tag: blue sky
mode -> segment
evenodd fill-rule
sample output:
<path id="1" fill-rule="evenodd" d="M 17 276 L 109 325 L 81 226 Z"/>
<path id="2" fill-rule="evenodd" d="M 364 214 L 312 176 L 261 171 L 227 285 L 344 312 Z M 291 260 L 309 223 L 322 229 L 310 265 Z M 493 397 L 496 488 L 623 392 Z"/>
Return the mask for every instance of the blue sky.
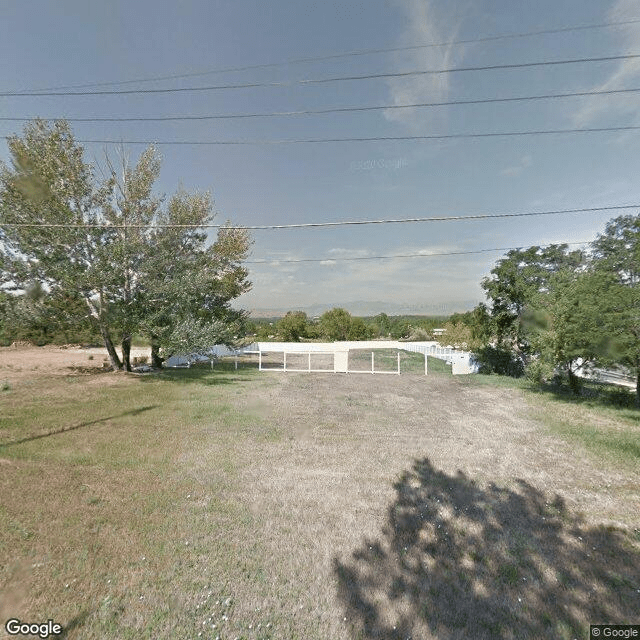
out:
<path id="1" fill-rule="evenodd" d="M 402 47 L 640 18 L 640 0 L 515 3 L 495 0 L 459 1 L 400 0 L 357 2 L 156 1 L 94 3 L 72 0 L 45 3 L 28 0 L 3 4 L 0 26 L 0 84 L 5 92 L 181 74 L 282 61 L 362 49 Z M 430 141 L 398 141 L 268 146 L 159 146 L 165 160 L 158 190 L 169 194 L 179 187 L 212 191 L 220 219 L 248 225 L 552 210 L 640 203 L 638 132 L 602 133 Z M 340 258 L 414 253 L 427 254 L 593 239 L 614 214 L 602 212 L 513 219 L 365 226 L 313 230 L 255 231 L 252 260 L 269 259 L 267 264 L 249 264 L 254 288 L 239 301 L 247 309 L 299 308 L 315 304 L 371 300 L 394 304 L 466 305 L 483 300 L 480 283 L 501 253 L 344 262 Z M 633 60 L 321 84 L 171 94 L 0 98 L 1 117 L 52 117 L 208 115 L 476 99 L 640 87 L 640 62 Z M 639 125 L 640 92 L 623 95 L 290 117 L 160 123 L 72 123 L 78 139 L 215 140 L 396 136 Z M 110 88 L 156 88 L 231 84 L 591 57 L 640 53 L 640 24 L 334 59 Z M 101 162 L 106 145 L 86 144 L 87 158 Z M 0 122 L 0 136 L 21 131 L 21 122 Z M 303 258 L 325 258 L 323 263 L 286 263 Z M 144 147 L 131 144 L 128 151 L 133 161 Z M 6 145 L 0 143 L 0 159 L 7 160 Z"/>

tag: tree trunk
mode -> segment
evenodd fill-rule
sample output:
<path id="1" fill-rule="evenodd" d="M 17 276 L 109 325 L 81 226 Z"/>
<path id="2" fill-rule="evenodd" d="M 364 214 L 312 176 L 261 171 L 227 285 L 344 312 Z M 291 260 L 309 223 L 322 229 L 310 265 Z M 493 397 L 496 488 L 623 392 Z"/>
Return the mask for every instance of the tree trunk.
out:
<path id="1" fill-rule="evenodd" d="M 111 339 L 109 332 L 106 326 L 100 323 L 99 328 L 105 344 L 110 360 L 113 371 L 117 371 L 122 368 L 122 364 Z"/>
<path id="2" fill-rule="evenodd" d="M 572 369 L 571 363 L 567 366 L 569 386 L 573 394 L 580 395 L 581 386 L 579 378 L 575 375 Z"/>
<path id="3" fill-rule="evenodd" d="M 89 296 L 85 296 L 85 301 L 88 307 L 90 316 L 96 323 L 103 339 L 112 366 L 112 370 L 117 371 L 122 368 L 122 364 L 118 356 L 109 332 L 108 326 L 104 323 L 102 310 L 104 306 L 102 292 L 100 292 L 100 306 L 98 307 L 94 304 Z"/>
<path id="4" fill-rule="evenodd" d="M 635 404 L 636 408 L 640 408 L 640 366 L 636 366 L 636 387 Z"/>
<path id="5" fill-rule="evenodd" d="M 131 372 L 130 352 L 131 348 L 131 336 L 125 336 L 122 340 L 121 344 L 123 360 L 122 367 L 124 371 Z"/>
<path id="6" fill-rule="evenodd" d="M 156 336 L 151 336 L 151 365 L 155 368 L 162 368 L 163 363 L 163 359 L 160 357 L 158 340 Z"/>

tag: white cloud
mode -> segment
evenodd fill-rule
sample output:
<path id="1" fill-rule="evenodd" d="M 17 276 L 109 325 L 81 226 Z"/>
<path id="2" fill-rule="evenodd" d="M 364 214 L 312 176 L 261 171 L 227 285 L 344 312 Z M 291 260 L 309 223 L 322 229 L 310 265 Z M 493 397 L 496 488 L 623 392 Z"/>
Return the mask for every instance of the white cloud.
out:
<path id="1" fill-rule="evenodd" d="M 436 16 L 432 0 L 395 0 L 407 18 L 408 24 L 400 39 L 400 46 L 409 46 L 421 44 L 446 42 L 456 38 L 457 26 L 450 24 L 443 18 Z M 441 101 L 448 97 L 450 86 L 450 74 L 426 74 L 423 75 L 389 79 L 387 83 L 389 88 L 391 100 L 394 105 Z M 415 69 L 441 69 L 453 66 L 462 59 L 462 47 L 448 45 L 440 47 L 432 47 L 397 53 L 396 58 L 396 68 L 400 71 Z M 387 120 L 403 124 L 415 131 L 423 130 L 437 121 L 441 121 L 447 116 L 443 106 L 435 108 L 414 108 L 387 110 L 384 114 Z M 452 3 L 444 5 L 450 7 Z"/>
<path id="2" fill-rule="evenodd" d="M 589 125 L 603 115 L 633 115 L 636 122 L 640 120 L 640 96 L 631 93 L 625 95 L 597 96 L 586 99 L 580 108 L 573 116 L 575 125 L 581 127 Z M 612 90 L 635 86 L 640 78 L 640 59 L 631 58 L 620 62 L 607 80 L 594 87 L 594 90 L 603 91 Z M 621 46 L 619 50 L 621 55 L 632 54 L 637 54 L 640 49 L 640 23 L 634 23 L 619 27 L 613 32 Z M 609 20 L 614 21 L 622 21 L 636 18 L 640 13 L 640 0 L 618 0 L 614 5 L 609 14 Z"/>

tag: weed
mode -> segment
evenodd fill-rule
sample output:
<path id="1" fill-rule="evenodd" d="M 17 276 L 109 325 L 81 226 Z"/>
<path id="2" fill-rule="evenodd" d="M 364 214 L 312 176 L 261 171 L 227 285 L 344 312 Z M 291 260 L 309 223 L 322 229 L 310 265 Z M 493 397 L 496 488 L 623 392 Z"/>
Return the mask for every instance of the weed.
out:
<path id="1" fill-rule="evenodd" d="M 518 585 L 519 577 L 519 570 L 517 566 L 513 564 L 501 564 L 498 569 L 498 576 L 505 582 L 513 586 Z"/>
<path id="2" fill-rule="evenodd" d="M 0 391 L 10 391 L 11 389 L 11 385 L 9 381 L 8 380 L 4 380 L 0 385 Z"/>

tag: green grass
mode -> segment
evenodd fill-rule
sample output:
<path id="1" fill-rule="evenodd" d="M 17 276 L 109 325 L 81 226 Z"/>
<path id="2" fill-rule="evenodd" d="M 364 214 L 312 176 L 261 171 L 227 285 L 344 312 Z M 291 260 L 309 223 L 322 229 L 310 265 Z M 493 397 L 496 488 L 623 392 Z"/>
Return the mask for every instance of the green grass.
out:
<path id="1" fill-rule="evenodd" d="M 51 617 L 69 627 L 77 615 L 85 615 L 80 638 L 196 638 L 203 625 L 198 600 L 213 590 L 226 597 L 289 587 L 272 576 L 265 562 L 268 555 L 254 535 L 257 526 L 251 511 L 237 499 L 236 490 L 244 452 L 278 441 L 279 432 L 252 411 L 237 409 L 228 393 L 228 384 L 249 381 L 255 389 L 269 384 L 268 378 L 250 371 L 233 374 L 223 368 L 215 370 L 193 368 L 140 378 L 107 374 L 101 384 L 79 384 L 72 378 L 47 378 L 46 383 L 18 384 L 7 398 L 1 419 L 0 460 L 2 464 L 0 518 L 7 526 L 0 528 L 0 601 L 24 590 L 30 592 L 29 610 L 6 612 L 35 619 Z M 231 638 L 242 634 L 244 612 L 224 620 L 221 613 L 218 628 Z"/>
<path id="2" fill-rule="evenodd" d="M 549 432 L 566 440 L 580 445 L 599 461 L 613 466 L 640 471 L 640 411 L 629 406 L 626 399 L 621 406 L 615 404 L 618 398 L 626 398 L 630 393 L 610 385 L 588 382 L 583 382 L 583 395 L 577 397 L 566 388 L 549 385 L 542 386 L 530 382 L 523 378 L 516 379 L 505 376 L 476 374 L 460 378 L 460 383 L 518 390 L 522 393 L 528 404 L 531 416 L 540 421 Z"/>
<path id="3" fill-rule="evenodd" d="M 349 369 L 352 370 L 371 371 L 371 353 L 374 352 L 374 365 L 376 371 L 397 372 L 397 349 L 367 349 L 357 350 L 353 349 L 349 353 Z M 400 350 L 400 368 L 401 374 L 415 374 L 424 375 L 424 355 L 417 353 Z M 428 356 L 428 375 L 451 375 L 451 366 L 442 360 Z"/>
<path id="4" fill-rule="evenodd" d="M 428 374 L 441 375 L 451 375 L 452 367 L 444 361 L 434 357 L 428 356 L 428 361 L 427 365 L 428 369 Z"/>

